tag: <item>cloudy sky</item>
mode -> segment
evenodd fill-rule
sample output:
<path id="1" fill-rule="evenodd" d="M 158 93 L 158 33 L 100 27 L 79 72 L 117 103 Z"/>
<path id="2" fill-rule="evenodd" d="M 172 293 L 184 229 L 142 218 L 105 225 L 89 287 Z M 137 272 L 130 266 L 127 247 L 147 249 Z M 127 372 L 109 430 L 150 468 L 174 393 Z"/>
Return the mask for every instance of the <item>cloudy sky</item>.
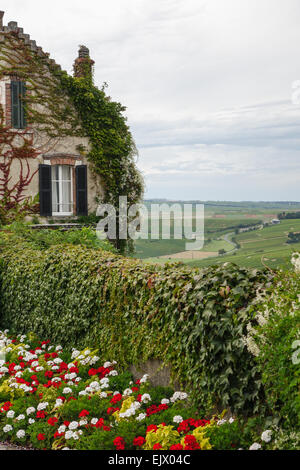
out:
<path id="1" fill-rule="evenodd" d="M 139 152 L 138 165 L 145 177 L 147 190 L 146 196 L 153 198 L 217 200 L 300 200 L 300 92 L 300 4 L 299 0 L 112 0 L 52 0 L 48 2 L 36 0 L 0 0 L 0 9 L 5 11 L 4 24 L 13 19 L 66 70 L 71 73 L 78 46 L 83 44 L 89 47 L 91 56 L 96 62 L 95 81 L 99 87 L 104 81 L 109 84 L 108 92 L 112 98 L 127 106 L 127 115 Z"/>

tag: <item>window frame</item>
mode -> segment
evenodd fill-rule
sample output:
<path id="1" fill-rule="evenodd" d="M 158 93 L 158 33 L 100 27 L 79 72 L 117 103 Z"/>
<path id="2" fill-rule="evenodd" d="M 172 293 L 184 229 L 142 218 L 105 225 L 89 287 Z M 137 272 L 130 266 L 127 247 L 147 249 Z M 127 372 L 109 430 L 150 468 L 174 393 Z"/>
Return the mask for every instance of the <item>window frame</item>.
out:
<path id="1" fill-rule="evenodd" d="M 51 175 L 52 199 L 51 204 L 52 202 L 52 216 L 58 217 L 61 216 L 73 216 L 74 214 L 74 208 L 73 185 L 73 167 L 70 165 L 56 164 L 58 165 L 52 165 L 51 168 Z M 53 209 L 54 204 L 53 201 L 53 183 L 58 183 L 59 202 L 61 200 L 62 202 L 60 202 L 56 203 L 56 206 L 60 206 L 59 207 L 64 205 L 69 204 L 72 209 L 70 212 L 55 212 Z M 63 202 L 63 197 L 62 199 L 63 190 L 62 192 L 63 183 L 65 182 L 70 183 L 70 191 L 71 195 L 69 203 Z M 68 167 L 70 171 L 70 180 L 63 180 L 62 177 L 62 167 Z M 52 168 L 55 168 L 53 167 L 58 167 L 59 177 L 58 181 L 52 177 Z"/>

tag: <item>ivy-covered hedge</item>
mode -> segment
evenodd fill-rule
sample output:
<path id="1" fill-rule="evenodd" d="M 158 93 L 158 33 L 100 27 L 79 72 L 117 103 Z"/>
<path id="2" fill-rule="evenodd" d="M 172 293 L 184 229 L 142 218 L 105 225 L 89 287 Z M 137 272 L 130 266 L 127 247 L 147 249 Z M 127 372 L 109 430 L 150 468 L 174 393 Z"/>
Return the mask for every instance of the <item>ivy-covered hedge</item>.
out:
<path id="1" fill-rule="evenodd" d="M 249 321 L 249 314 L 247 307 L 254 297 L 259 286 L 268 282 L 271 275 L 266 272 L 241 268 L 231 264 L 201 270 L 169 265 L 161 267 L 147 265 L 107 252 L 72 245 L 62 247 L 56 246 L 44 251 L 32 250 L 22 245 L 0 252 L 1 268 L 1 303 L 0 326 L 19 333 L 34 332 L 39 336 L 66 345 L 83 346 L 97 344 L 104 356 L 117 360 L 120 366 L 139 364 L 151 358 L 161 359 L 171 366 L 174 373 L 185 385 L 197 402 L 208 409 L 209 405 L 216 405 L 245 413 L 252 413 L 257 410 L 263 395 L 261 380 L 254 359 L 248 351 L 243 340 Z"/>

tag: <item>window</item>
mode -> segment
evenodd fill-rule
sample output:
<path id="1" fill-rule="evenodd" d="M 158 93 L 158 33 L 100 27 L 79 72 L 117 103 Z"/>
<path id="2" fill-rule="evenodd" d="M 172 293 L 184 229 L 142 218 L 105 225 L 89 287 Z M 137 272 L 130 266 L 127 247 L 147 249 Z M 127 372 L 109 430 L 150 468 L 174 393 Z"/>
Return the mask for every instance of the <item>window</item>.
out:
<path id="1" fill-rule="evenodd" d="M 72 172 L 72 168 L 67 165 L 53 165 L 52 168 L 52 214 L 57 216 L 58 215 L 65 215 L 65 216 L 73 214 L 73 195 Z"/>
<path id="2" fill-rule="evenodd" d="M 39 188 L 40 214 L 42 217 L 59 216 L 72 216 L 75 212 L 77 216 L 84 216 L 88 215 L 88 194 L 87 169 L 87 165 L 78 165 L 74 167 L 62 164 L 55 165 L 45 164 L 39 164 Z M 74 202 L 73 198 L 73 190 L 76 195 Z M 73 181 L 73 174 L 75 174 L 75 181 Z"/>
<path id="3" fill-rule="evenodd" d="M 24 82 L 20 81 L 12 81 L 11 84 L 11 123 L 13 128 L 18 129 L 23 129 L 27 127 L 24 105 L 24 99 L 26 92 L 26 87 Z"/>

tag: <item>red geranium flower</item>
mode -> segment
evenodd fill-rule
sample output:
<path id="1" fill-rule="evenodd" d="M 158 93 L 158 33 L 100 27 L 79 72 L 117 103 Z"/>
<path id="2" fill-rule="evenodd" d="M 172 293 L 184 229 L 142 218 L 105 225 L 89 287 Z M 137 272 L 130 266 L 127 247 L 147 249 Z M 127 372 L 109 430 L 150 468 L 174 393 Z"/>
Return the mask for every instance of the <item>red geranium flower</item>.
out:
<path id="1" fill-rule="evenodd" d="M 162 445 L 158 443 L 156 444 L 154 444 L 153 449 L 154 450 L 158 450 L 162 449 Z"/>
<path id="2" fill-rule="evenodd" d="M 89 411 L 88 411 L 84 409 L 85 410 L 83 410 L 79 413 L 79 417 L 84 417 L 89 415 L 90 414 Z"/>
<path id="3" fill-rule="evenodd" d="M 170 450 L 183 450 L 183 446 L 179 443 L 180 444 L 175 444 L 170 447 Z"/>
<path id="4" fill-rule="evenodd" d="M 147 431 L 146 432 L 148 433 L 152 431 L 156 432 L 157 430 L 157 426 L 155 425 L 150 425 L 147 427 Z"/>
<path id="5" fill-rule="evenodd" d="M 188 420 L 184 421 L 182 421 L 179 425 L 177 429 L 177 430 L 180 434 L 182 431 L 185 435 L 186 434 L 190 431 L 190 427 L 188 423 Z"/>
<path id="6" fill-rule="evenodd" d="M 54 426 L 58 421 L 59 420 L 55 417 L 52 417 L 47 420 L 49 421 L 47 421 L 50 426 Z"/>
<path id="7" fill-rule="evenodd" d="M 191 435 L 186 435 L 184 439 L 185 445 L 184 451 L 185 450 L 199 450 L 201 449 L 199 445 L 196 440 L 195 436 Z"/>
<path id="8" fill-rule="evenodd" d="M 42 441 L 46 439 L 45 434 L 40 433 L 37 435 L 37 439 L 40 441 Z"/>
<path id="9" fill-rule="evenodd" d="M 95 425 L 96 428 L 101 429 L 103 427 L 104 423 L 104 419 L 102 418 L 101 417 Z"/>
<path id="10" fill-rule="evenodd" d="M 1 409 L 4 411 L 9 411 L 11 406 L 12 406 L 12 403 L 11 402 L 7 402 L 5 403 L 4 403 Z"/>
<path id="11" fill-rule="evenodd" d="M 115 404 L 122 400 L 122 394 L 119 393 L 119 394 L 114 395 L 112 399 L 110 401 L 111 404 Z"/>
<path id="12" fill-rule="evenodd" d="M 140 436 L 138 437 L 136 437 L 133 441 L 133 445 L 139 447 L 140 447 L 144 445 L 146 441 L 145 441 L 144 437 Z"/>
<path id="13" fill-rule="evenodd" d="M 125 442 L 123 438 L 119 436 L 118 437 L 114 439 L 113 443 L 115 446 L 117 450 L 124 450 L 125 448 Z"/>
<path id="14" fill-rule="evenodd" d="M 120 408 L 116 407 L 117 408 L 111 407 L 110 406 L 107 410 L 107 414 L 109 415 L 114 413 L 115 412 L 120 410 Z"/>

